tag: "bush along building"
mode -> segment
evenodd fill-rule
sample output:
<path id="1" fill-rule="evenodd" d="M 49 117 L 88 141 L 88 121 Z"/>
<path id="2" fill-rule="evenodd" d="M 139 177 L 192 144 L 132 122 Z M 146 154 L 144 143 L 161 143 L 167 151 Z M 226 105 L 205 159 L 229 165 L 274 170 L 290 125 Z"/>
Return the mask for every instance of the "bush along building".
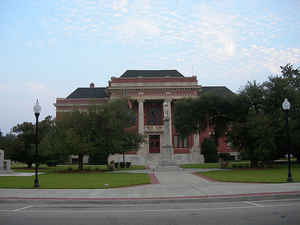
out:
<path id="1" fill-rule="evenodd" d="M 211 130 L 209 128 L 202 132 L 183 138 L 177 133 L 172 125 L 172 116 L 175 102 L 179 99 L 186 98 L 196 98 L 205 92 L 213 92 L 217 93 L 232 92 L 224 86 L 212 87 L 207 87 L 199 86 L 197 80 L 196 76 L 184 76 L 176 70 L 128 70 L 119 77 L 112 77 L 108 83 L 108 87 L 96 87 L 92 82 L 89 88 L 78 88 L 66 98 L 57 98 L 55 103 L 56 111 L 56 118 L 60 119 L 63 113 L 75 110 L 86 111 L 90 105 L 99 104 L 104 104 L 110 100 L 125 97 L 130 99 L 130 106 L 136 114 L 136 123 L 134 129 L 139 133 L 145 136 L 145 142 L 139 146 L 139 150 L 126 153 L 126 161 L 130 161 L 132 164 L 156 166 L 163 161 L 174 162 L 178 164 L 189 163 L 199 163 L 203 162 L 203 158 L 200 147 L 203 140 L 210 135 Z M 238 154 L 228 146 L 225 141 L 225 137 L 221 137 L 218 142 L 218 153 L 228 153 L 234 156 Z M 109 160 L 122 161 L 122 155 L 112 155 Z M 75 160 L 77 156 L 72 156 Z"/>

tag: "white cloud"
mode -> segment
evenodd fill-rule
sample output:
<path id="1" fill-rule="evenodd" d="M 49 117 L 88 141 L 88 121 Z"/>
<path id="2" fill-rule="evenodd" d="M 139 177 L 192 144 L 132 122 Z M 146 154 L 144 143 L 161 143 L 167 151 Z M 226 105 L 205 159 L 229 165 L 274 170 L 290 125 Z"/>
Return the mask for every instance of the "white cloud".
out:
<path id="1" fill-rule="evenodd" d="M 37 96 L 43 96 L 47 98 L 56 96 L 55 95 L 55 93 L 49 89 L 46 85 L 42 83 L 32 82 L 29 82 L 25 83 L 25 89 L 29 94 Z"/>
<path id="2" fill-rule="evenodd" d="M 115 0 L 112 5 L 113 10 L 118 11 L 123 13 L 127 13 L 128 11 L 128 1 L 126 0 Z"/>
<path id="3" fill-rule="evenodd" d="M 217 40 L 222 44 L 221 50 L 220 48 L 219 53 L 224 54 L 222 55 L 230 57 L 234 56 L 235 52 L 235 43 L 231 38 L 227 38 L 226 36 L 222 34 L 218 34 L 217 36 Z"/>
<path id="4" fill-rule="evenodd" d="M 226 3 L 215 2 L 199 3 L 199 1 L 178 1 L 171 5 L 163 1 L 139 0 L 95 0 L 91 1 L 79 0 L 74 2 L 65 1 L 65 5 L 61 12 L 61 19 L 50 18 L 56 25 L 62 20 L 62 27 L 66 29 L 65 33 L 73 38 L 80 37 L 85 40 L 96 37 L 105 40 L 120 42 L 129 48 L 138 46 L 143 51 L 150 53 L 137 59 L 137 65 L 148 65 L 153 68 L 166 67 L 182 69 L 188 74 L 192 73 L 192 65 L 199 65 L 198 71 L 206 71 L 205 67 L 211 67 L 215 75 L 220 81 L 231 76 L 238 80 L 249 80 L 260 71 L 260 75 L 264 73 L 275 73 L 279 71 L 279 66 L 288 63 L 299 63 L 299 48 L 273 47 L 273 40 L 279 41 L 284 29 L 293 29 L 299 25 L 299 21 L 284 18 L 268 12 L 262 15 L 247 13 L 240 14 L 237 8 L 229 9 Z M 208 79 L 213 76 L 207 75 Z"/>
<path id="5" fill-rule="evenodd" d="M 44 84 L 38 83 L 29 82 L 25 84 L 25 87 L 29 89 L 30 91 L 35 92 L 39 92 L 45 90 L 46 88 Z"/>
<path id="6" fill-rule="evenodd" d="M 266 69 L 271 73 L 274 74 L 278 74 L 280 71 L 280 66 L 286 65 L 288 63 L 295 64 L 299 64 L 300 58 L 300 49 L 296 48 L 291 48 L 279 49 L 257 45 L 253 45 L 248 49 L 243 51 L 243 55 L 248 58 L 251 63 L 253 69 L 259 65 L 260 66 Z"/>
<path id="7" fill-rule="evenodd" d="M 131 18 L 123 24 L 122 24 L 115 28 L 119 34 L 122 39 L 129 40 L 129 39 L 133 40 L 137 40 L 138 38 L 142 38 L 155 36 L 159 36 L 160 32 L 160 29 L 152 21 L 144 19 L 145 20 L 141 20 L 137 18 Z"/>

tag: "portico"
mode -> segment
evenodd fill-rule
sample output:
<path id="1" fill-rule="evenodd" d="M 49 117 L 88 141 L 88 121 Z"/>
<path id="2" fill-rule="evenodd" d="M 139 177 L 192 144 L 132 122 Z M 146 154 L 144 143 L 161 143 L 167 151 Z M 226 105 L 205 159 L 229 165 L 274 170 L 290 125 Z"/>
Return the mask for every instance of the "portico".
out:
<path id="1" fill-rule="evenodd" d="M 199 88 L 196 77 L 185 77 L 177 71 L 132 71 L 128 70 L 123 75 L 118 78 L 114 77 L 110 78 L 108 90 L 112 99 L 115 98 L 125 97 L 129 99 L 132 109 L 136 111 L 137 116 L 136 127 L 138 133 L 145 136 L 146 143 L 140 145 L 138 150 L 135 154 L 131 153 L 126 156 L 127 160 L 138 162 L 144 162 L 141 164 L 153 165 L 157 165 L 162 157 L 162 150 L 165 145 L 170 146 L 171 154 L 170 159 L 179 163 L 186 163 L 194 161 L 190 151 L 194 143 L 194 139 L 193 135 L 183 139 L 176 133 L 172 123 L 173 105 L 176 100 L 188 97 L 192 98 L 198 96 Z M 168 126 L 166 131 L 164 125 L 164 111 L 168 111 Z M 200 148 L 198 146 L 193 149 L 200 155 Z M 197 162 L 202 159 L 198 156 Z M 168 135 L 167 139 L 164 135 Z"/>

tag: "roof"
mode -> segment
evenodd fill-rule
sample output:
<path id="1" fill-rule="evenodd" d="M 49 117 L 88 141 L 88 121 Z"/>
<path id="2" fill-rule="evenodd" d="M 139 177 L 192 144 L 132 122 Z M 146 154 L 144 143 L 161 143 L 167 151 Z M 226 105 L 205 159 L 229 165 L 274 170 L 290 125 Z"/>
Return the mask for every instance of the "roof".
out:
<path id="1" fill-rule="evenodd" d="M 184 77 L 183 75 L 176 70 L 128 70 L 120 76 L 122 77 L 120 78 L 127 78 L 144 77 L 148 78 L 153 77 Z"/>
<path id="2" fill-rule="evenodd" d="M 224 86 L 202 86 L 201 89 L 202 94 L 212 93 L 218 95 L 222 95 L 229 96 L 234 95 L 234 91 L 233 93 L 231 90 Z"/>
<path id="3" fill-rule="evenodd" d="M 78 88 L 70 94 L 67 98 L 67 99 L 82 98 L 104 98 L 108 97 L 108 95 L 106 91 L 106 88 L 102 87 L 97 87 L 99 88 Z"/>

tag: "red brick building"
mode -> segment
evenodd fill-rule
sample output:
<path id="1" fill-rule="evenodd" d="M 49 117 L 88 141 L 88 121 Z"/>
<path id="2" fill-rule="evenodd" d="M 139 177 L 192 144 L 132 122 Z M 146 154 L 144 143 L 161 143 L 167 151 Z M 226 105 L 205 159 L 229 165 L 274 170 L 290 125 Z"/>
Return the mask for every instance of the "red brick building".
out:
<path id="1" fill-rule="evenodd" d="M 188 77 L 184 76 L 176 70 L 129 70 L 119 77 L 112 77 L 108 83 L 108 87 L 95 87 L 92 82 L 89 88 L 78 88 L 66 98 L 57 98 L 56 103 L 56 117 L 59 119 L 64 112 L 69 112 L 75 109 L 86 111 L 89 105 L 104 104 L 111 99 L 126 97 L 130 99 L 131 105 L 137 116 L 135 130 L 146 137 L 146 142 L 140 146 L 137 152 L 132 152 L 126 155 L 126 160 L 135 164 L 148 165 L 154 165 L 159 161 L 163 140 L 164 129 L 163 124 L 163 104 L 167 104 L 170 114 L 170 123 L 169 130 L 172 149 L 172 159 L 178 163 L 196 163 L 203 162 L 203 158 L 200 152 L 201 143 L 210 133 L 210 129 L 200 133 L 191 135 L 183 139 L 176 133 L 172 124 L 172 113 L 176 100 L 184 98 L 196 98 L 206 92 L 213 92 L 219 94 L 233 94 L 230 90 L 223 86 L 215 87 L 205 87 L 198 85 L 196 76 L 192 76 Z M 227 145 L 224 138 L 220 138 L 218 152 L 226 152 L 236 156 L 236 152 L 232 151 Z M 116 155 L 111 158 L 118 161 L 121 156 Z"/>

